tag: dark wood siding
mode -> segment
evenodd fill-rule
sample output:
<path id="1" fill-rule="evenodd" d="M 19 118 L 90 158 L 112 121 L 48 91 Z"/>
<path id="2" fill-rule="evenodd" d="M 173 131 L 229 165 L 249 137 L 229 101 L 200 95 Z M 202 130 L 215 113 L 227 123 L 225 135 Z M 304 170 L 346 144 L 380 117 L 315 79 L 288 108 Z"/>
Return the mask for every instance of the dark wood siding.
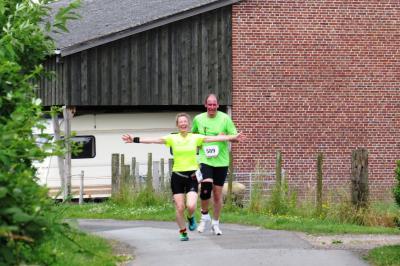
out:
<path id="1" fill-rule="evenodd" d="M 129 37 L 61 58 L 61 63 L 56 63 L 55 58 L 50 58 L 45 64 L 46 69 L 54 71 L 59 75 L 51 80 L 45 80 L 40 83 L 39 94 L 43 101 L 45 106 L 56 105 L 91 106 L 130 106 L 153 105 L 202 105 L 204 99 L 208 93 L 213 92 L 219 96 L 221 105 L 231 105 L 231 7 L 228 6 L 144 32 Z"/>

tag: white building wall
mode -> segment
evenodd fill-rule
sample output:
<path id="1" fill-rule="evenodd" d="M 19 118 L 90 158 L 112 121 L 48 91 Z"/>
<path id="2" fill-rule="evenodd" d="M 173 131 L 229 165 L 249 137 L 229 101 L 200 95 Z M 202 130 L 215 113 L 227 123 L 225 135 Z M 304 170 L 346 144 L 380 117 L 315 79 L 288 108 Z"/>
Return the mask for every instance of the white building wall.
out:
<path id="1" fill-rule="evenodd" d="M 176 112 L 154 112 L 150 113 L 98 114 L 85 115 L 74 117 L 71 123 L 72 131 L 76 131 L 76 135 L 93 135 L 96 139 L 96 157 L 89 159 L 72 159 L 72 186 L 79 186 L 79 176 L 82 170 L 84 171 L 84 180 L 85 186 L 102 185 L 111 185 L 111 154 L 116 153 L 125 154 L 125 163 L 130 165 L 132 157 L 136 157 L 136 161 L 140 163 L 139 174 L 145 176 L 147 169 L 147 159 L 150 152 L 153 154 L 153 161 L 158 161 L 163 157 L 166 163 L 164 172 L 168 172 L 167 162 L 171 156 L 169 150 L 165 145 L 153 144 L 126 144 L 121 140 L 121 136 L 126 133 L 140 137 L 144 136 L 149 137 L 158 137 L 166 135 L 172 132 L 176 132 L 175 121 Z M 39 171 L 40 183 L 52 188 L 60 186 L 60 180 L 58 172 L 57 157 L 49 157 L 39 165 Z M 198 113 L 188 112 L 193 117 Z"/>

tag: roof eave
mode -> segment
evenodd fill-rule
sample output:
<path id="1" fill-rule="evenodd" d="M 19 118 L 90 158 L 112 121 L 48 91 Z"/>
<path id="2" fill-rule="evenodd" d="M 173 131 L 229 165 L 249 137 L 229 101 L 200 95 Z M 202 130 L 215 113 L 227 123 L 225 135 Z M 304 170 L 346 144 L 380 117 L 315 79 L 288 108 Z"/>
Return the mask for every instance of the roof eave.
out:
<path id="1" fill-rule="evenodd" d="M 212 3 L 199 7 L 195 8 L 166 17 L 161 18 L 141 25 L 124 30 L 119 32 L 113 33 L 94 39 L 76 44 L 60 49 L 61 56 L 67 56 L 73 54 L 120 39 L 142 32 L 171 23 L 190 17 L 213 10 L 239 2 L 240 0 L 223 0 L 221 1 Z"/>

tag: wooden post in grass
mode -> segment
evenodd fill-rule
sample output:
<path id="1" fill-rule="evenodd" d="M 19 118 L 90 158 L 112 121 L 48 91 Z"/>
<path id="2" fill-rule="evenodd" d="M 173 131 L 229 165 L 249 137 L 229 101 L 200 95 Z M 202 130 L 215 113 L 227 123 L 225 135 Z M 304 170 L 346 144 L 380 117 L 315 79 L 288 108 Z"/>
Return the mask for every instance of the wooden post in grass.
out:
<path id="1" fill-rule="evenodd" d="M 119 154 L 112 154 L 112 160 L 111 165 L 112 163 L 112 169 L 111 171 L 112 181 L 111 196 L 114 197 L 116 196 L 119 190 L 119 162 L 120 162 L 119 158 Z"/>
<path id="2" fill-rule="evenodd" d="M 362 207 L 366 207 L 368 203 L 369 190 L 368 183 L 368 151 L 364 148 L 358 148 L 352 152 L 351 175 L 351 195 L 352 203 L 358 208 Z"/>
<path id="3" fill-rule="evenodd" d="M 160 191 L 160 178 L 159 174 L 160 162 L 158 161 L 154 161 L 153 164 L 152 174 L 153 182 L 153 187 L 156 191 Z"/>
<path id="4" fill-rule="evenodd" d="M 168 161 L 168 179 L 166 183 L 166 187 L 169 187 L 169 185 L 171 181 L 172 172 L 173 166 L 173 162 L 174 162 L 172 158 L 171 157 Z"/>
<path id="5" fill-rule="evenodd" d="M 146 186 L 146 190 L 151 191 L 153 191 L 153 184 L 152 167 L 152 153 L 148 153 L 148 160 L 147 165 L 148 165 L 147 169 Z"/>
<path id="6" fill-rule="evenodd" d="M 323 189 L 322 182 L 323 174 L 322 170 L 323 162 L 323 155 L 320 151 L 317 156 L 317 181 L 316 200 L 316 207 L 317 215 L 320 215 L 322 212 L 322 187 Z"/>
<path id="7" fill-rule="evenodd" d="M 160 160 L 160 188 L 162 192 L 165 190 L 165 185 L 164 174 L 165 176 L 164 169 L 164 160 L 162 157 Z"/>
<path id="8" fill-rule="evenodd" d="M 276 185 L 280 187 L 281 187 L 282 183 L 282 157 L 281 152 L 282 151 L 278 150 L 276 152 L 276 165 L 275 169 L 276 181 Z"/>
<path id="9" fill-rule="evenodd" d="M 79 201 L 79 205 L 82 205 L 83 203 L 84 187 L 84 172 L 82 169 L 80 177 L 80 186 Z"/>
<path id="10" fill-rule="evenodd" d="M 131 185 L 132 189 L 135 189 L 136 187 L 136 158 L 134 157 L 132 157 L 131 162 Z"/>

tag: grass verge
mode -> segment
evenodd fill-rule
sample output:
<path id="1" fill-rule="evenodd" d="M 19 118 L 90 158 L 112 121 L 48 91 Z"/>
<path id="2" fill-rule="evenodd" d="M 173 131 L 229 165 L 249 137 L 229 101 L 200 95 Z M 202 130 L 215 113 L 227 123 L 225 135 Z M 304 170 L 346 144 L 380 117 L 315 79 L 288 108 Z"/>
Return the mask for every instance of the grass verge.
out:
<path id="1" fill-rule="evenodd" d="M 373 265 L 378 266 L 399 266 L 400 264 L 400 245 L 395 245 L 391 246 L 385 246 L 373 249 L 368 254 L 365 258 Z"/>

